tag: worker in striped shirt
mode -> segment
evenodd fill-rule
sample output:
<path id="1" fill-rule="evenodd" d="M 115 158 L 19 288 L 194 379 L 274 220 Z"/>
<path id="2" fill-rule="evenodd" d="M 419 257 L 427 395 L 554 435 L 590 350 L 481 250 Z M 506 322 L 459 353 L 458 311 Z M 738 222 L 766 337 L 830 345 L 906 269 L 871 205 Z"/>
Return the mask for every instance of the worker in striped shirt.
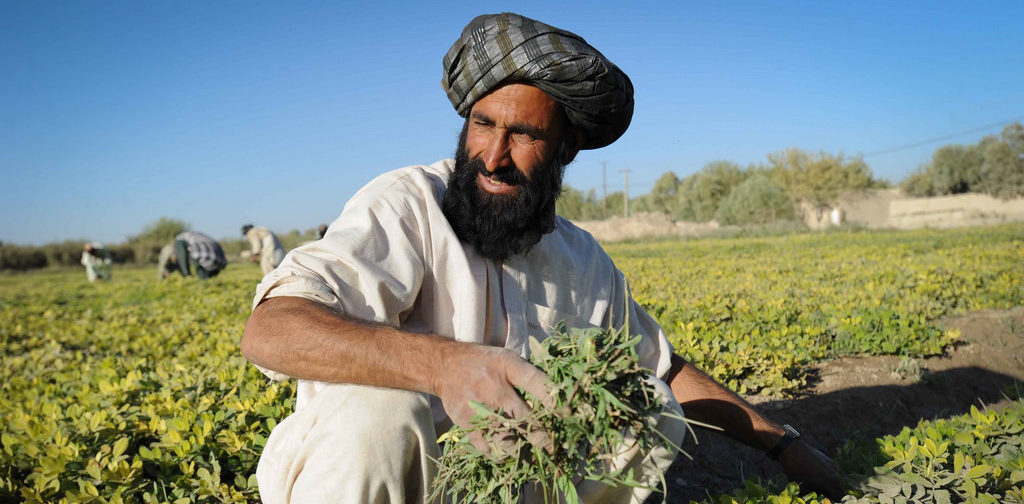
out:
<path id="1" fill-rule="evenodd" d="M 201 281 L 215 276 L 228 264 L 223 250 L 217 241 L 205 234 L 193 231 L 186 231 L 177 235 L 173 244 L 169 244 L 162 249 L 159 260 L 159 268 L 160 278 L 166 278 L 176 270 L 186 277 L 191 274 L 191 269 L 195 269 L 195 273 Z"/>

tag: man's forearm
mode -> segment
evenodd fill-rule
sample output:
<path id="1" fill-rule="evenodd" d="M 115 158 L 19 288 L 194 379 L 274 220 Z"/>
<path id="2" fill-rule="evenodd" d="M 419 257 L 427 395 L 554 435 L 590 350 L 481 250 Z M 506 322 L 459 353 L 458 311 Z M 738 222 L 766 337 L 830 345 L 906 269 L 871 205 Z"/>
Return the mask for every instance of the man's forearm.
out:
<path id="1" fill-rule="evenodd" d="M 246 325 L 241 344 L 242 353 L 250 362 L 295 378 L 327 382 L 360 384 L 434 393 L 436 376 L 446 351 L 453 341 L 436 335 L 407 333 L 386 325 L 350 319 L 316 302 L 296 297 L 279 297 L 264 300 L 252 313 Z"/>
<path id="2" fill-rule="evenodd" d="M 247 323 L 241 344 L 243 355 L 253 363 L 295 378 L 326 382 L 359 384 L 423 392 L 439 396 L 448 415 L 457 425 L 468 427 L 475 411 L 470 404 L 479 402 L 514 417 L 523 417 L 530 409 L 515 388 L 523 389 L 542 399 L 548 393 L 546 375 L 514 353 L 506 349 L 454 341 L 437 335 L 408 333 L 388 326 L 349 319 L 316 302 L 294 297 L 281 297 L 265 300 L 254 310 Z"/>
<path id="3" fill-rule="evenodd" d="M 668 382 L 686 417 L 695 420 L 722 428 L 723 433 L 750 446 L 767 451 L 784 435 L 785 431 L 778 425 L 769 421 L 755 411 L 750 404 L 677 355 L 673 355 Z"/>

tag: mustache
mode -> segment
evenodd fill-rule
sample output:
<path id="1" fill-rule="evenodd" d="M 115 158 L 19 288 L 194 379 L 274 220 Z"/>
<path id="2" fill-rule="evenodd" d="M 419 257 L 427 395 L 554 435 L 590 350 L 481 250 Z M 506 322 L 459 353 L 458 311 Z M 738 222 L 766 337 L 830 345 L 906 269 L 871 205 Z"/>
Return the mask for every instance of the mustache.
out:
<path id="1" fill-rule="evenodd" d="M 492 172 L 487 169 L 485 164 L 481 158 L 477 157 L 467 161 L 465 168 L 473 172 L 509 185 L 516 186 L 531 184 L 531 180 L 526 177 L 515 165 L 512 165 L 500 168 Z"/>

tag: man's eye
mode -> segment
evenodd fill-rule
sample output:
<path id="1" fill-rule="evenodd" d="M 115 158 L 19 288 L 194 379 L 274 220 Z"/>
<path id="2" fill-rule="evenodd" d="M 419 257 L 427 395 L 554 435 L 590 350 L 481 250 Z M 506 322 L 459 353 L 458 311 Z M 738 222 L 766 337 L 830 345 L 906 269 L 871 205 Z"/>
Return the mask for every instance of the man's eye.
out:
<path id="1" fill-rule="evenodd" d="M 526 133 L 513 133 L 511 136 L 513 141 L 517 143 L 530 143 L 536 140 L 533 136 Z"/>

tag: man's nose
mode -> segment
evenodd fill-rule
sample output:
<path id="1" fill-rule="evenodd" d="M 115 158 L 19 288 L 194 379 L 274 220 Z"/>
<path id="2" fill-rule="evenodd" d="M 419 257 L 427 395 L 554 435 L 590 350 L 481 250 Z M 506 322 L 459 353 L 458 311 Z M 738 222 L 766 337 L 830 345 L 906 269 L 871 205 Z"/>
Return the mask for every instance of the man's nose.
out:
<path id="1" fill-rule="evenodd" d="M 494 135 L 490 140 L 483 154 L 482 159 L 488 172 L 495 172 L 509 165 L 511 161 L 509 141 L 507 135 L 498 133 Z"/>

